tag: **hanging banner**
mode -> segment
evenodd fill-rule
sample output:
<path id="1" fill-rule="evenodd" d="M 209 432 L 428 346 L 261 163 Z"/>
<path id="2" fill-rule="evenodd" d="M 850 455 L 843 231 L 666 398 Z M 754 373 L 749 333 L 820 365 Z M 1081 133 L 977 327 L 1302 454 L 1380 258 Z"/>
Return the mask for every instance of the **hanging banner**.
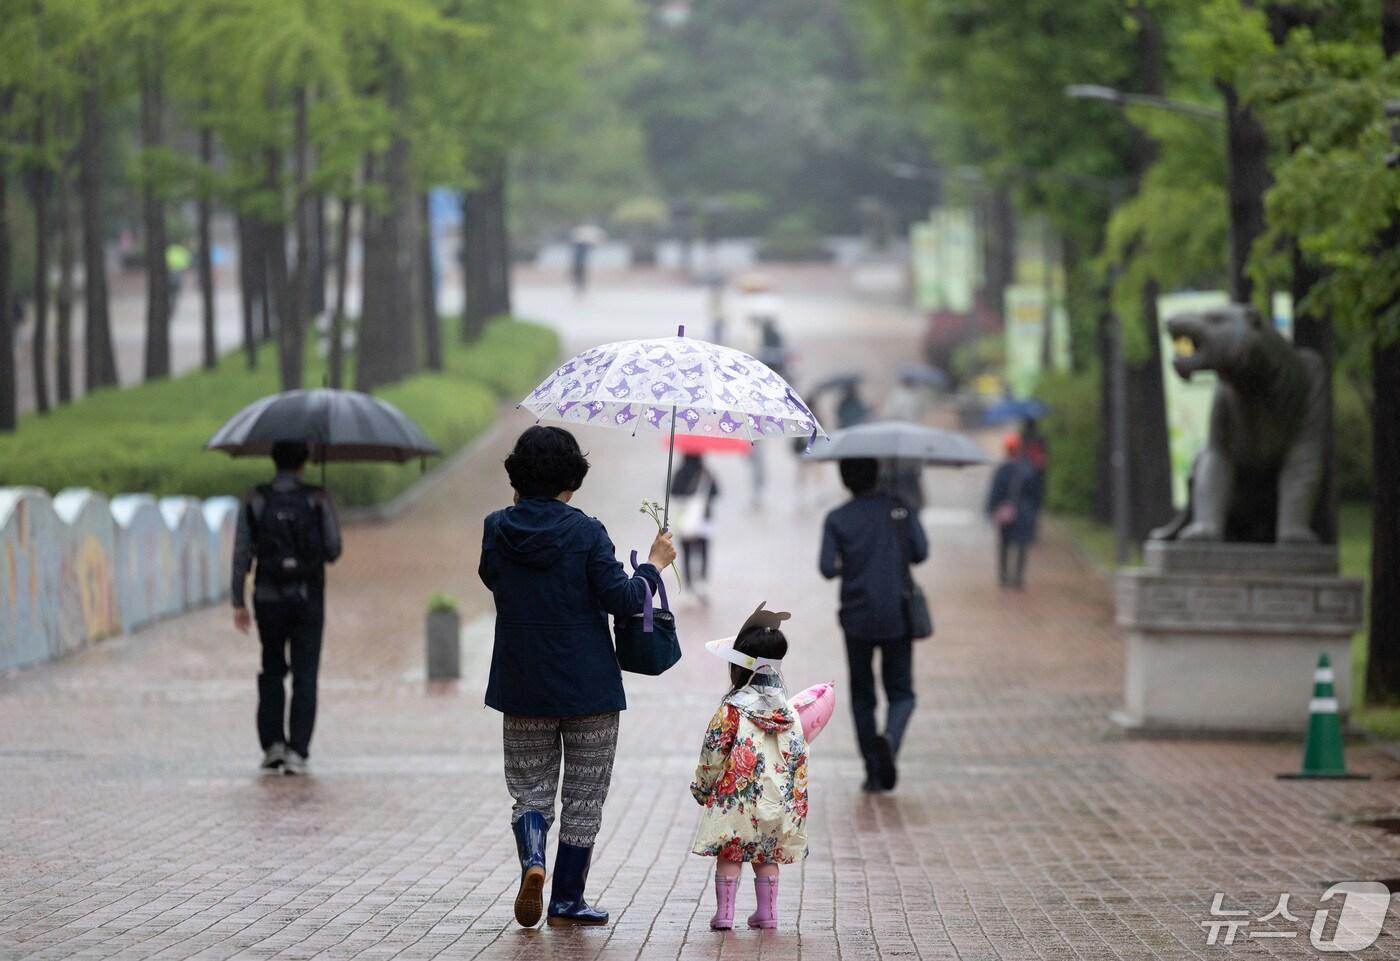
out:
<path id="1" fill-rule="evenodd" d="M 972 212 L 964 208 L 938 208 L 932 212 L 928 221 L 912 225 L 910 233 L 912 265 L 917 306 L 923 311 L 947 311 L 963 314 L 971 313 L 975 300 L 975 291 L 980 279 L 980 254 Z"/>
<path id="2" fill-rule="evenodd" d="M 1043 285 L 1020 284 L 1006 288 L 1004 310 L 1006 320 L 1005 339 L 1005 381 L 1013 396 L 1033 397 L 1044 368 L 1046 301 L 1046 291 Z M 1069 369 L 1069 327 L 1067 311 L 1060 298 L 1056 296 L 1051 313 L 1052 321 L 1051 368 L 1062 371 Z"/>
<path id="3" fill-rule="evenodd" d="M 1187 486 L 1194 460 L 1208 440 L 1210 412 L 1217 377 L 1211 371 L 1197 371 L 1189 382 L 1179 376 L 1172 365 L 1176 348 L 1166 330 L 1166 321 L 1178 314 L 1195 312 L 1226 306 L 1231 301 L 1224 291 L 1189 291 L 1168 294 L 1158 298 L 1158 314 L 1172 474 L 1173 500 L 1177 508 L 1184 508 L 1187 500 Z"/>

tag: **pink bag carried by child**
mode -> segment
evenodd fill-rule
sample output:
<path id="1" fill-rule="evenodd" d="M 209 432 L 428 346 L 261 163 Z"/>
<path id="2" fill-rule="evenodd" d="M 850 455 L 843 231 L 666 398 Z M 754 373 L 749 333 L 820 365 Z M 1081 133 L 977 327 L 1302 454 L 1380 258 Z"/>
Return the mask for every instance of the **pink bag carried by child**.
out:
<path id="1" fill-rule="evenodd" d="M 835 706 L 835 682 L 823 682 L 801 691 L 789 701 L 789 705 L 797 714 L 801 723 L 805 740 L 810 744 L 830 720 Z"/>

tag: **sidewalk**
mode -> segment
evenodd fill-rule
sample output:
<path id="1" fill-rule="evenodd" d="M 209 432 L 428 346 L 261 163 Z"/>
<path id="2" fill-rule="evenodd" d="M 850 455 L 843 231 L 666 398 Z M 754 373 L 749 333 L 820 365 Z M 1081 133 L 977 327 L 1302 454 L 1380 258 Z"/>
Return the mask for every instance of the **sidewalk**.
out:
<path id="1" fill-rule="evenodd" d="M 257 643 L 233 632 L 225 609 L 196 613 L 0 681 L 0 960 L 71 958 L 549 958 L 1056 959 L 1316 957 L 1306 930 L 1330 882 L 1400 878 L 1400 839 L 1357 822 L 1400 814 L 1394 788 L 1400 767 L 1374 750 L 1352 749 L 1351 766 L 1377 775 L 1373 782 L 1299 783 L 1273 777 L 1298 765 L 1299 745 L 1120 740 L 1107 718 L 1121 697 L 1122 645 L 1112 621 L 1111 588 L 1055 539 L 1033 552 L 1026 593 L 1003 593 L 994 586 L 992 538 L 977 514 L 985 472 L 929 473 L 931 560 L 919 570 L 938 622 L 938 636 L 918 647 L 919 702 L 894 795 L 864 796 L 846 703 L 834 588 L 814 572 L 822 512 L 841 499 L 834 469 L 819 468 L 802 504 L 794 492 L 796 466 L 785 444 L 765 449 L 769 498 L 762 512 L 749 508 L 747 465 L 735 458 L 716 462 L 724 495 L 717 508 L 713 609 L 681 608 L 685 660 L 662 678 L 629 677 L 619 757 L 588 893 L 614 916 L 606 929 L 520 931 L 510 915 L 518 873 L 500 768 L 499 716 L 481 707 L 490 640 L 469 647 L 460 684 L 424 685 L 421 616 L 429 592 L 455 593 L 469 624 L 490 611 L 475 575 L 482 515 L 510 498 L 500 461 L 526 418 L 513 413 L 471 458 L 393 523 L 348 530 L 344 560 L 334 570 L 313 778 L 259 778 L 252 721 Z M 702 640 L 731 633 L 759 600 L 794 611 L 787 679 L 793 689 L 833 677 L 843 683 L 843 706 L 813 750 L 811 858 L 782 877 L 780 931 L 712 934 L 709 861 L 687 855 L 698 810 L 687 792 L 703 726 L 725 689 L 725 665 L 703 653 Z M 845 366 L 889 367 L 916 342 L 918 322 L 891 309 L 789 296 L 789 335 L 801 347 L 804 380 Z M 653 528 L 636 507 L 663 492 L 664 454 L 654 441 L 597 430 L 579 435 L 595 466 L 575 503 L 605 520 L 621 554 L 648 545 Z M 521 312 L 559 321 L 569 346 L 638 333 L 649 323 L 699 322 L 704 292 L 595 291 L 581 307 L 543 289 L 522 297 Z M 1230 948 L 1205 945 L 1213 893 L 1258 919 L 1288 893 L 1297 923 L 1252 923 Z M 1359 957 L 1400 957 L 1393 917 L 1379 943 Z M 1257 929 L 1301 931 L 1292 939 L 1248 940 Z M 752 891 L 745 879 L 738 907 L 751 911 Z M 1310 678 L 1300 678 L 1299 711 L 1306 709 Z"/>

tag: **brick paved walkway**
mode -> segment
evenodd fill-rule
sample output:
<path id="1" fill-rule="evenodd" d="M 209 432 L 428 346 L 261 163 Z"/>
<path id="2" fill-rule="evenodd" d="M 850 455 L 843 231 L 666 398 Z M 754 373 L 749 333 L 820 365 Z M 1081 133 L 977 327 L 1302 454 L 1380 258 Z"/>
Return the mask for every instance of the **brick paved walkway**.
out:
<path id="1" fill-rule="evenodd" d="M 500 462 L 515 418 L 398 522 L 349 531 L 345 560 L 335 571 L 313 779 L 258 778 L 252 721 L 256 643 L 232 632 L 223 609 L 196 614 L 0 681 L 0 958 L 535 958 L 1082 959 L 1315 956 L 1305 931 L 1330 881 L 1400 877 L 1400 839 L 1357 822 L 1397 814 L 1396 766 L 1371 750 L 1352 750 L 1352 766 L 1380 775 L 1374 782 L 1280 783 L 1273 774 L 1297 766 L 1298 745 L 1132 741 L 1116 738 L 1106 716 L 1119 702 L 1122 648 L 1111 622 L 1110 591 L 1053 533 L 1033 556 L 1028 592 L 1008 595 L 993 588 L 990 537 L 975 515 L 984 474 L 930 474 L 932 561 L 920 571 L 938 617 L 939 637 L 918 648 L 920 698 L 896 795 L 862 796 L 850 724 L 843 711 L 814 747 L 811 859 L 783 875 L 780 931 L 711 934 L 708 861 L 686 855 L 697 812 L 686 790 L 702 727 L 723 691 L 724 666 L 698 650 L 701 640 L 731 631 L 759 598 L 796 609 L 788 679 L 795 687 L 844 674 L 831 587 L 813 573 L 820 512 L 838 497 L 834 472 L 823 468 L 806 507 L 790 502 L 796 469 L 786 448 L 766 451 L 772 495 L 766 510 L 750 510 L 743 462 L 719 463 L 725 496 L 719 511 L 714 609 L 682 611 L 687 658 L 663 679 L 630 678 L 617 771 L 589 891 L 615 918 L 608 929 L 519 931 L 510 919 L 516 869 L 500 769 L 499 718 L 480 706 L 488 647 L 472 646 L 460 685 L 424 686 L 420 613 L 431 590 L 457 593 L 469 621 L 489 607 L 475 579 L 480 514 L 508 497 Z M 916 324 L 882 308 L 814 306 L 794 297 L 789 305 L 810 375 L 851 363 L 878 363 L 909 349 Z M 620 548 L 646 545 L 649 522 L 632 506 L 660 492 L 662 459 L 651 442 L 598 432 L 585 436 L 596 466 L 578 502 L 606 520 Z M 1287 891 L 1298 924 L 1265 925 L 1300 937 L 1207 948 L 1202 927 L 1218 890 L 1228 907 L 1265 915 Z M 645 314 L 644 305 L 600 293 L 578 312 L 572 340 L 611 337 Z M 699 292 L 654 305 L 668 323 L 702 303 Z M 1396 918 L 1366 957 L 1400 957 Z M 541 292 L 539 311 L 562 310 L 563 299 Z M 751 910 L 746 879 L 739 910 Z"/>

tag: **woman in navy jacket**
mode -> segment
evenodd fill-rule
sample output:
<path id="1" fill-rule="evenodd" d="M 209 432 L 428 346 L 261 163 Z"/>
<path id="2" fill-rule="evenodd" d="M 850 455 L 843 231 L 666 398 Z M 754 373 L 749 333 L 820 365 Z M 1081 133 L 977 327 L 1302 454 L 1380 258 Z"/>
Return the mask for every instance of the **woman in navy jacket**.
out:
<path id="1" fill-rule="evenodd" d="M 592 850 L 611 776 L 620 712 L 627 706 L 607 616 L 626 618 L 641 613 L 648 593 L 656 590 L 662 570 L 676 558 L 669 533 L 658 533 L 648 561 L 628 577 L 601 522 L 568 505 L 590 468 L 574 437 L 562 428 L 535 426 L 523 432 L 504 464 L 515 492 L 514 505 L 486 517 L 479 575 L 494 596 L 497 615 L 486 705 L 504 713 L 505 776 L 514 804 L 512 821 L 523 875 L 515 906 L 516 919 L 524 926 L 536 925 L 542 912 L 546 836 L 553 819 L 563 760 L 563 790 L 560 836 L 548 913 L 549 924 L 605 924 L 608 914 L 587 904 L 583 896 Z"/>

